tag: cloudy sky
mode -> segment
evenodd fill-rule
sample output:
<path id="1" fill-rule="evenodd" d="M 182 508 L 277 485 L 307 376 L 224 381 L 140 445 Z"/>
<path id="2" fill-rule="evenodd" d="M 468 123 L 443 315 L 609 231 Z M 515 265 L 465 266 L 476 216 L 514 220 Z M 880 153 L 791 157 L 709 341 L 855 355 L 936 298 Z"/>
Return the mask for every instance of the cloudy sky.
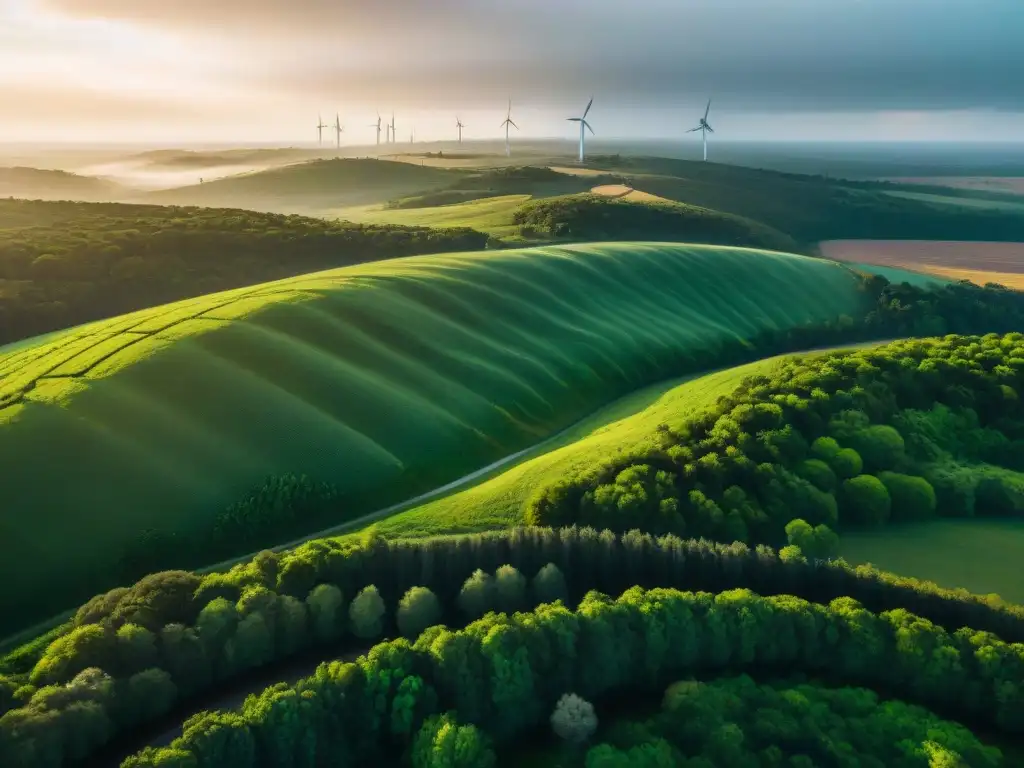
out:
<path id="1" fill-rule="evenodd" d="M 396 111 L 400 138 L 415 128 L 418 139 L 449 138 L 457 112 L 467 125 L 466 137 L 497 136 L 508 97 L 523 136 L 571 136 L 574 128 L 564 120 L 595 96 L 592 123 L 602 137 L 668 137 L 690 126 L 713 93 L 711 123 L 722 138 L 933 139 L 1024 140 L 1024 0 L 443 0 L 0 0 L 0 140 L 277 141 L 295 144 L 315 139 L 315 116 L 341 112 L 347 143 L 371 142 L 376 112 Z"/>

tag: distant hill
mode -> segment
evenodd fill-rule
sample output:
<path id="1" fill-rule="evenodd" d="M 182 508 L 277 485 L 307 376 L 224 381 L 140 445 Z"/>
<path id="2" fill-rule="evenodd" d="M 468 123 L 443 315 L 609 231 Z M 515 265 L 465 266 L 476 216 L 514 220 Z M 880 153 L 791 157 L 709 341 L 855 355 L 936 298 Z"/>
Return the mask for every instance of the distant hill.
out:
<path id="1" fill-rule="evenodd" d="M 1024 215 L 1008 210 L 962 209 L 892 196 L 881 189 L 873 189 L 839 179 L 778 172 L 722 164 L 649 157 L 612 157 L 604 160 L 604 168 L 632 179 L 636 187 L 665 198 L 739 215 L 768 225 L 806 244 L 832 239 L 942 239 L 1014 241 L 1024 240 Z"/>
<path id="2" fill-rule="evenodd" d="M 223 178 L 205 183 L 150 193 L 146 200 L 158 203 L 248 208 L 254 210 L 290 213 L 311 213 L 326 212 L 335 207 L 381 203 L 393 198 L 437 187 L 448 186 L 467 174 L 463 171 L 375 159 L 329 159 L 295 164 Z"/>
<path id="3" fill-rule="evenodd" d="M 113 182 L 93 177 L 80 175 L 60 170 L 20 167 L 0 167 L 0 197 L 11 197 L 47 200 L 68 200 L 101 201 L 125 198 L 130 191 Z"/>
<path id="4" fill-rule="evenodd" d="M 127 160 L 167 168 L 201 168 L 237 165 L 242 166 L 278 165 L 306 160 L 318 153 L 312 150 L 293 148 L 267 148 L 265 149 L 229 149 L 214 151 L 201 151 L 177 149 L 155 150 L 140 153 Z"/>
<path id="5" fill-rule="evenodd" d="M 353 224 L 232 209 L 170 207 L 162 206 L 9 200 L 0 200 L 0 344 L 133 310 L 211 292 L 322 269 L 412 254 L 481 249 L 488 236 L 465 228 L 443 230 L 375 224 Z"/>
<path id="6" fill-rule="evenodd" d="M 697 206 L 658 200 L 638 200 L 586 193 L 530 201 L 521 206 L 514 215 L 514 221 L 528 233 L 578 241 L 612 241 L 645 239 L 649 240 L 753 247 L 792 252 L 799 250 L 799 245 L 790 237 L 764 224 L 738 216 Z"/>
<path id="7" fill-rule="evenodd" d="M 390 209 L 410 209 L 443 206 L 487 198 L 511 195 L 530 195 L 534 197 L 547 197 L 582 192 L 588 190 L 596 184 L 610 184 L 620 182 L 622 177 L 615 175 L 581 176 L 559 172 L 545 166 L 509 166 L 470 173 L 459 179 L 449 187 L 430 191 L 389 201 L 386 207 Z"/>

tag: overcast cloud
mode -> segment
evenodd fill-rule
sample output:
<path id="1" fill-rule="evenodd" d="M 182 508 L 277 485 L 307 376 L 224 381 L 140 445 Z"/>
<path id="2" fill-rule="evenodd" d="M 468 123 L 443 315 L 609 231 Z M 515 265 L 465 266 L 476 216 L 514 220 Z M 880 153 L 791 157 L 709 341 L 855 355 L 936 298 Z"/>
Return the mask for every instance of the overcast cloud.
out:
<path id="1" fill-rule="evenodd" d="M 201 100 L 216 101 L 218 92 L 241 109 L 376 103 L 408 110 L 485 108 L 512 95 L 517 104 L 543 109 L 573 104 L 592 95 L 607 110 L 700 102 L 711 93 L 723 109 L 756 113 L 996 110 L 1024 114 L 1024 0 L 569 0 L 46 0 L 0 0 L 0 31 L 6 2 L 20 13 L 22 60 L 59 59 L 73 69 L 76 59 L 93 66 L 106 59 L 113 70 L 134 68 L 137 80 L 151 68 L 162 84 L 141 101 L 164 100 L 157 112 L 177 114 L 194 86 Z M 125 40 L 154 41 L 154 48 L 176 46 L 176 66 L 149 61 L 145 52 L 129 60 L 124 44 L 91 48 L 73 31 L 85 23 Z M 12 103 L 10 93 L 33 83 L 29 66 L 16 84 L 0 75 L 0 117 Z M 116 76 L 90 85 L 99 100 L 124 99 L 124 86 Z M 117 111 L 117 118 L 145 122 L 144 103 L 136 113 Z M 53 44 L 55 24 L 75 46 Z M 211 107 L 210 126 L 223 118 Z M 106 114 L 98 106 L 89 119 Z"/>

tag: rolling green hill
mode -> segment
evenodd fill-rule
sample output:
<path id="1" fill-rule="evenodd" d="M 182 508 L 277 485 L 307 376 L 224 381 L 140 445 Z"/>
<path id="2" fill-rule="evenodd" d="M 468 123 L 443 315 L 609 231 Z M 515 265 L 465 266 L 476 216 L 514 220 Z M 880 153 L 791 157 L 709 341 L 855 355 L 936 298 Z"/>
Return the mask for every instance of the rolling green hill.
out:
<path id="1" fill-rule="evenodd" d="M 268 477 L 300 472 L 332 483 L 341 495 L 322 520 L 293 520 L 288 531 L 296 535 L 402 500 L 540 440 L 614 398 L 668 374 L 701 370 L 720 348 L 768 331 L 857 313 L 863 300 L 854 275 L 834 262 L 744 249 L 633 243 L 558 247 L 401 259 L 346 268 L 203 297 L 93 324 L 0 357 L 0 463 L 7 477 L 0 543 L 0 579 L 29 586 L 2 599 L 7 627 L 49 614 L 112 584 L 120 559 L 147 535 L 177 536 L 193 543 L 173 550 L 185 565 L 195 565 L 217 515 Z"/>
<path id="2" fill-rule="evenodd" d="M 320 213 L 342 206 L 376 203 L 438 187 L 450 185 L 467 174 L 463 171 L 375 159 L 328 159 L 295 164 L 219 179 L 201 184 L 150 193 L 146 199 L 153 203 L 241 208 L 288 213 Z"/>

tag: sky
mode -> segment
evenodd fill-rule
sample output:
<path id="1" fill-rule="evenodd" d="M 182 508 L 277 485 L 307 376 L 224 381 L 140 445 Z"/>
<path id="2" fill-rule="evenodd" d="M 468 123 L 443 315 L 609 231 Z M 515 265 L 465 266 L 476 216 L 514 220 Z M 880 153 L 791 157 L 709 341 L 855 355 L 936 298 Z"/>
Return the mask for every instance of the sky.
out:
<path id="1" fill-rule="evenodd" d="M 315 144 L 318 112 L 329 124 L 340 112 L 346 144 L 373 142 L 377 110 L 387 117 L 395 110 L 399 139 L 414 131 L 418 140 L 454 138 L 456 114 L 466 123 L 466 138 L 497 138 L 509 98 L 521 137 L 574 137 L 576 128 L 564 118 L 579 114 L 591 96 L 596 100 L 588 120 L 603 138 L 668 138 L 693 126 L 713 96 L 709 120 L 719 138 L 754 139 L 1024 141 L 1024 0 L 483 0 L 0 0 L 0 141 L 279 142 L 292 145 Z"/>

